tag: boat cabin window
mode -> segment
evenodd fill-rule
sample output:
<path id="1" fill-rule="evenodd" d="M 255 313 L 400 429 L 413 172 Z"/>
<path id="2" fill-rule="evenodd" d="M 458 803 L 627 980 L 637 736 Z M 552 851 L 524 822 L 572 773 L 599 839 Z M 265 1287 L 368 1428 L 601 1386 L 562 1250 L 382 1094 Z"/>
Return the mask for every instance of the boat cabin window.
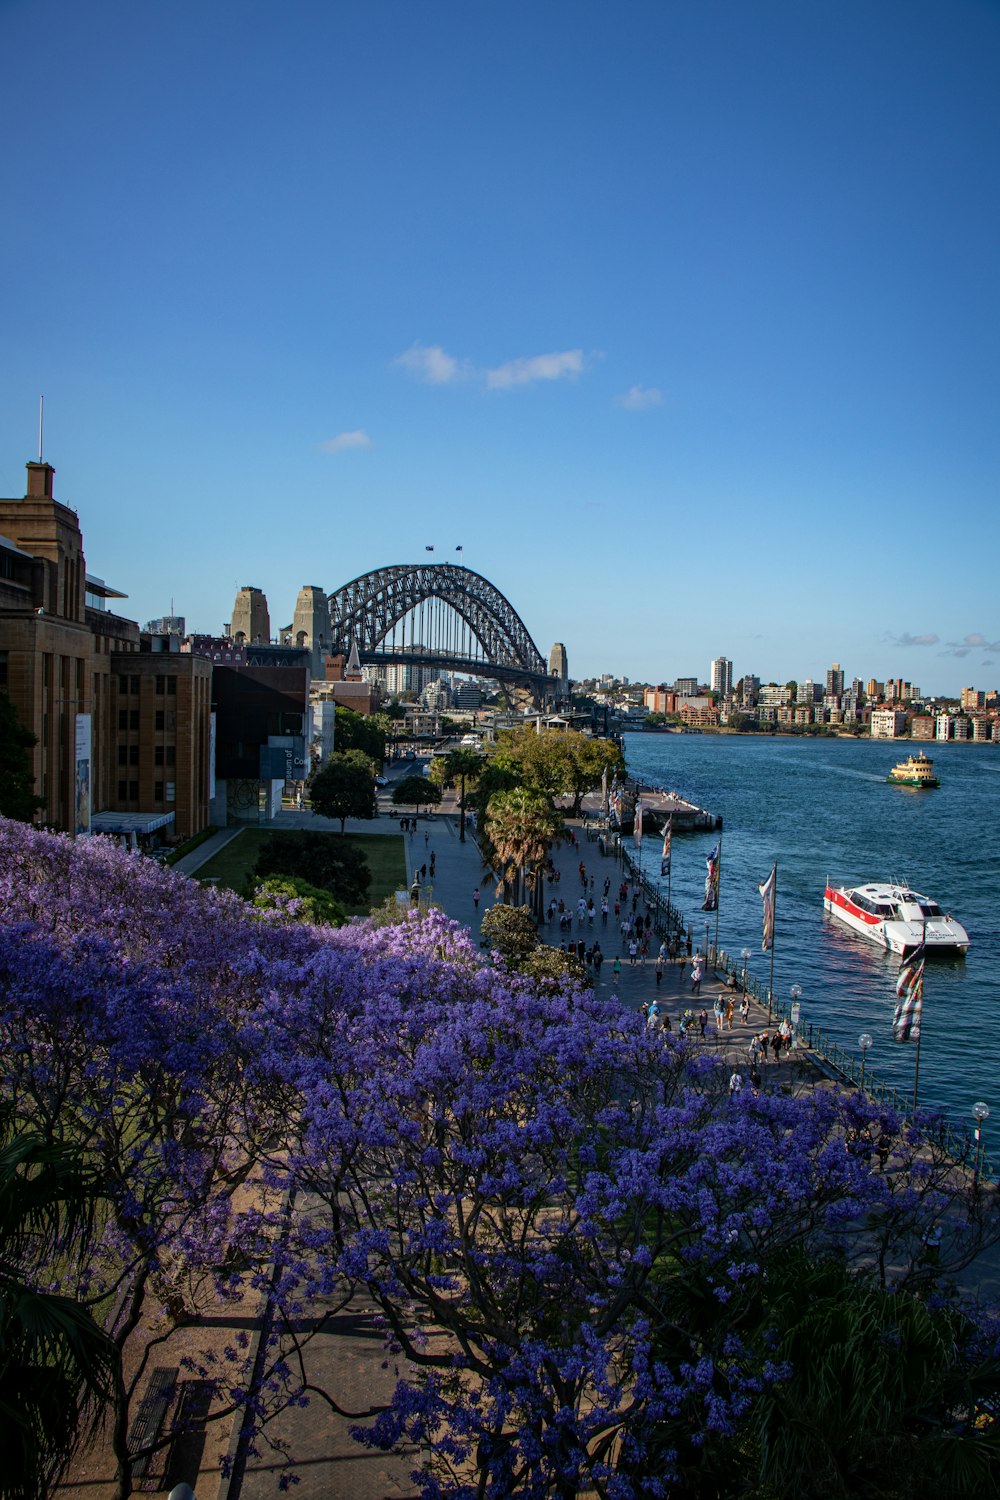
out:
<path id="1" fill-rule="evenodd" d="M 921 901 L 919 904 L 922 915 L 927 918 L 934 917 L 939 917 L 942 915 L 940 907 L 935 903 L 931 901 Z"/>

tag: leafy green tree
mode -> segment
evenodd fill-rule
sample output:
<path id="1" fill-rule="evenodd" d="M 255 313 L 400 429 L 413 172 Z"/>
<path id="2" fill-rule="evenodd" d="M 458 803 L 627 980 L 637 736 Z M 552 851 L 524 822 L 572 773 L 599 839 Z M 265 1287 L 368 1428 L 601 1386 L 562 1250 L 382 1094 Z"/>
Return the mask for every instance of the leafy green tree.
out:
<path id="1" fill-rule="evenodd" d="M 538 734 L 530 730 L 518 730 L 505 733 L 499 738 L 498 761 L 516 771 L 519 784 L 532 787 L 552 797 L 568 795 L 573 797 L 572 814 L 578 816 L 585 793 L 599 787 L 606 769 L 609 780 L 626 772 L 621 749 L 614 742 L 574 732 L 553 730 Z"/>
<path id="2" fill-rule="evenodd" d="M 31 792 L 34 780 L 31 770 L 30 751 L 37 742 L 36 736 L 21 725 L 13 705 L 6 693 L 0 693 L 0 814 L 19 821 L 32 822 L 35 813 L 45 805 L 43 801 Z"/>
<path id="3" fill-rule="evenodd" d="M 416 775 L 404 778 L 394 788 L 392 800 L 395 806 L 415 806 L 419 812 L 420 806 L 433 806 L 441 801 L 441 789 L 429 778 Z"/>
<path id="4" fill-rule="evenodd" d="M 313 810 L 323 816 L 340 820 L 342 834 L 346 817 L 372 819 L 377 813 L 373 763 L 368 754 L 359 748 L 335 752 L 314 775 L 310 783 L 310 794 Z"/>
<path id="5" fill-rule="evenodd" d="M 335 834 L 307 830 L 274 833 L 262 849 L 248 895 L 253 900 L 253 893 L 260 883 L 274 877 L 302 882 L 321 890 L 336 901 L 351 905 L 362 904 L 367 895 L 372 877 L 362 848 Z"/>
<path id="6" fill-rule="evenodd" d="M 496 793 L 488 804 L 484 830 L 493 865 L 499 874 L 498 892 L 506 903 L 514 890 L 519 891 L 525 885 L 538 896 L 542 890 L 541 875 L 550 845 L 562 828 L 562 820 L 543 794 L 531 788 L 520 787 L 509 791 Z"/>
<path id="7" fill-rule="evenodd" d="M 3 1433 L 0 1491 L 7 1500 L 37 1500 L 48 1492 L 49 1468 L 67 1458 L 82 1430 L 96 1421 L 113 1398 L 117 1357 L 115 1346 L 78 1301 L 43 1290 L 53 1262 L 72 1258 L 75 1245 L 90 1237 L 100 1197 L 100 1181 L 73 1150 L 32 1133 L 14 1134 L 8 1109 L 0 1113 L 0 1429 Z"/>
<path id="8" fill-rule="evenodd" d="M 444 759 L 444 773 L 449 782 L 459 781 L 460 793 L 460 841 L 465 842 L 466 786 L 467 780 L 475 780 L 482 772 L 486 764 L 486 758 L 479 752 L 469 747 L 452 750 Z"/>
<path id="9" fill-rule="evenodd" d="M 568 982 L 575 986 L 587 981 L 586 970 L 576 956 L 547 945 L 538 938 L 535 920 L 528 907 L 497 904 L 484 913 L 480 932 L 490 948 L 498 954 L 504 966 L 550 988 L 560 988 Z"/>
<path id="10" fill-rule="evenodd" d="M 379 768 L 384 761 L 387 726 L 386 721 L 380 722 L 380 716 L 365 716 L 343 706 L 337 706 L 335 716 L 335 735 L 334 739 L 335 753 L 339 754 L 354 750 L 363 751 L 372 761 Z"/>
<path id="11" fill-rule="evenodd" d="M 311 884 L 307 881 L 293 876 L 270 876 L 259 884 L 254 891 L 253 905 L 264 910 L 276 910 L 301 922 L 312 925 L 338 927 L 345 925 L 348 919 L 346 910 L 327 890 Z"/>
<path id="12" fill-rule="evenodd" d="M 497 952 L 508 966 L 517 967 L 538 945 L 537 927 L 529 907 L 499 904 L 492 907 L 483 914 L 481 925 L 481 935 L 491 949 Z"/>

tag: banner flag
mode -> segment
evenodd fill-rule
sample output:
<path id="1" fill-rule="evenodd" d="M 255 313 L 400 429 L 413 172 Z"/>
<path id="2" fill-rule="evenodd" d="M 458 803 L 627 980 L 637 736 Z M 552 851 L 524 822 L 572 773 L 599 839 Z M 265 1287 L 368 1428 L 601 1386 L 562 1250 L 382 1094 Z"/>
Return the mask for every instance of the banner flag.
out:
<path id="1" fill-rule="evenodd" d="M 637 796 L 635 807 L 633 836 L 635 847 L 641 847 L 642 839 L 642 826 L 643 812 L 641 798 Z"/>
<path id="2" fill-rule="evenodd" d="M 925 947 L 923 941 L 901 965 L 896 984 L 897 1003 L 892 1025 L 894 1039 L 898 1042 L 917 1041 L 920 1035 L 925 958 Z"/>
<path id="3" fill-rule="evenodd" d="M 772 948 L 774 936 L 776 878 L 777 869 L 776 863 L 765 883 L 758 883 L 758 889 L 763 901 L 763 923 L 762 952 L 766 952 Z"/>
<path id="4" fill-rule="evenodd" d="M 668 819 L 665 830 L 661 855 L 661 863 L 660 872 L 661 878 L 667 877 L 670 873 L 672 850 L 672 819 Z"/>
<path id="5" fill-rule="evenodd" d="M 721 839 L 707 857 L 707 869 L 705 885 L 705 896 L 702 907 L 703 911 L 712 911 L 717 910 L 718 904 L 719 873 L 719 862 L 721 850 Z"/>

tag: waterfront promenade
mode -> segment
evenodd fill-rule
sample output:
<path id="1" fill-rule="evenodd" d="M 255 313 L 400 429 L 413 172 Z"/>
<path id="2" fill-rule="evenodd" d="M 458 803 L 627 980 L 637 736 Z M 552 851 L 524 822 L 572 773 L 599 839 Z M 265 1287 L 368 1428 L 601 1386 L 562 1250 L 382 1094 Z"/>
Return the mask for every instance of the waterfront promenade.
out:
<path id="1" fill-rule="evenodd" d="M 747 1024 L 739 1021 L 738 1000 L 732 1028 L 717 1032 L 712 1005 L 725 986 L 708 967 L 698 996 L 691 995 L 691 965 L 666 964 L 658 987 L 655 972 L 656 940 L 646 965 L 631 964 L 613 913 L 614 900 L 624 876 L 620 859 L 602 849 L 592 825 L 571 818 L 567 826 L 572 835 L 552 850 L 559 883 L 546 882 L 546 905 L 551 894 L 573 911 L 582 889 L 578 867 L 583 861 L 599 913 L 592 925 L 575 920 L 570 933 L 561 933 L 557 923 L 544 925 L 540 937 L 557 947 L 562 939 L 600 941 L 605 960 L 596 984 L 599 993 L 614 994 L 632 1011 L 655 999 L 671 1018 L 675 1036 L 684 1009 L 709 1013 L 704 1041 L 696 1024 L 688 1034 L 696 1047 L 707 1049 L 727 1071 L 749 1076 L 749 1039 L 767 1027 L 767 1010 L 752 1002 Z M 307 1407 L 290 1410 L 275 1420 L 257 1455 L 240 1455 L 237 1432 L 211 1434 L 198 1476 L 179 1475 L 196 1483 L 198 1500 L 272 1500 L 282 1467 L 282 1448 L 296 1456 L 297 1492 L 303 1500 L 325 1500 L 336 1493 L 357 1500 L 376 1500 L 414 1494 L 409 1477 L 415 1455 L 399 1456 L 363 1449 L 349 1436 L 353 1421 L 339 1415 L 316 1395 Z M 461 842 L 455 798 L 448 794 L 439 810 L 416 818 L 416 832 L 406 835 L 407 886 L 434 852 L 435 878 L 424 883 L 424 895 L 480 938 L 482 916 L 496 901 L 495 888 L 471 829 Z M 361 1296 L 335 1316 L 309 1347 L 310 1380 L 354 1413 L 389 1395 L 397 1370 L 386 1362 L 373 1306 Z M 763 1087 L 797 1088 L 817 1081 L 806 1052 L 797 1052 L 761 1065 Z M 367 836 L 399 835 L 400 811 L 391 807 L 389 786 L 377 821 L 348 821 L 346 831 Z M 287 808 L 274 821 L 274 828 L 340 828 L 306 810 Z M 193 851 L 180 869 L 192 876 L 232 834 L 227 830 Z M 605 880 L 610 880 L 608 923 L 600 921 L 600 902 Z M 231 1477 L 220 1477 L 220 1453 L 236 1461 Z M 304 1321 L 323 1315 L 324 1307 L 310 1306 Z M 620 977 L 612 973 L 616 956 L 622 964 Z M 107 1493 L 87 1487 L 87 1496 Z M 481 892 L 478 908 L 472 893 Z"/>

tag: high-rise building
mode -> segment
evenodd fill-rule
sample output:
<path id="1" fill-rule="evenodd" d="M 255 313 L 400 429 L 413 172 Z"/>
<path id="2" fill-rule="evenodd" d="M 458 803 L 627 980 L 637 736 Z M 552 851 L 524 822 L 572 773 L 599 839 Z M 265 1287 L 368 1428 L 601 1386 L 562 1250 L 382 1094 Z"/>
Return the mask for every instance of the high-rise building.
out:
<path id="1" fill-rule="evenodd" d="M 697 695 L 698 691 L 698 682 L 697 678 L 677 678 L 674 687 L 675 692 L 681 697 L 692 697 Z"/>
<path id="2" fill-rule="evenodd" d="M 157 618 L 146 623 L 144 630 L 151 635 L 164 635 L 184 637 L 186 633 L 186 617 L 171 615 Z"/>
<path id="3" fill-rule="evenodd" d="M 843 694 L 844 690 L 845 675 L 839 663 L 834 662 L 826 675 L 826 697 L 838 697 Z"/>
<path id="4" fill-rule="evenodd" d="M 721 697 L 728 697 L 732 690 L 732 662 L 727 658 L 722 656 L 713 660 L 711 664 L 710 679 L 711 690 Z"/>
<path id="5" fill-rule="evenodd" d="M 253 586 L 244 586 L 238 591 L 233 609 L 230 629 L 233 640 L 242 637 L 246 642 L 265 644 L 270 641 L 270 627 L 268 607 L 265 595 L 260 588 Z"/>

